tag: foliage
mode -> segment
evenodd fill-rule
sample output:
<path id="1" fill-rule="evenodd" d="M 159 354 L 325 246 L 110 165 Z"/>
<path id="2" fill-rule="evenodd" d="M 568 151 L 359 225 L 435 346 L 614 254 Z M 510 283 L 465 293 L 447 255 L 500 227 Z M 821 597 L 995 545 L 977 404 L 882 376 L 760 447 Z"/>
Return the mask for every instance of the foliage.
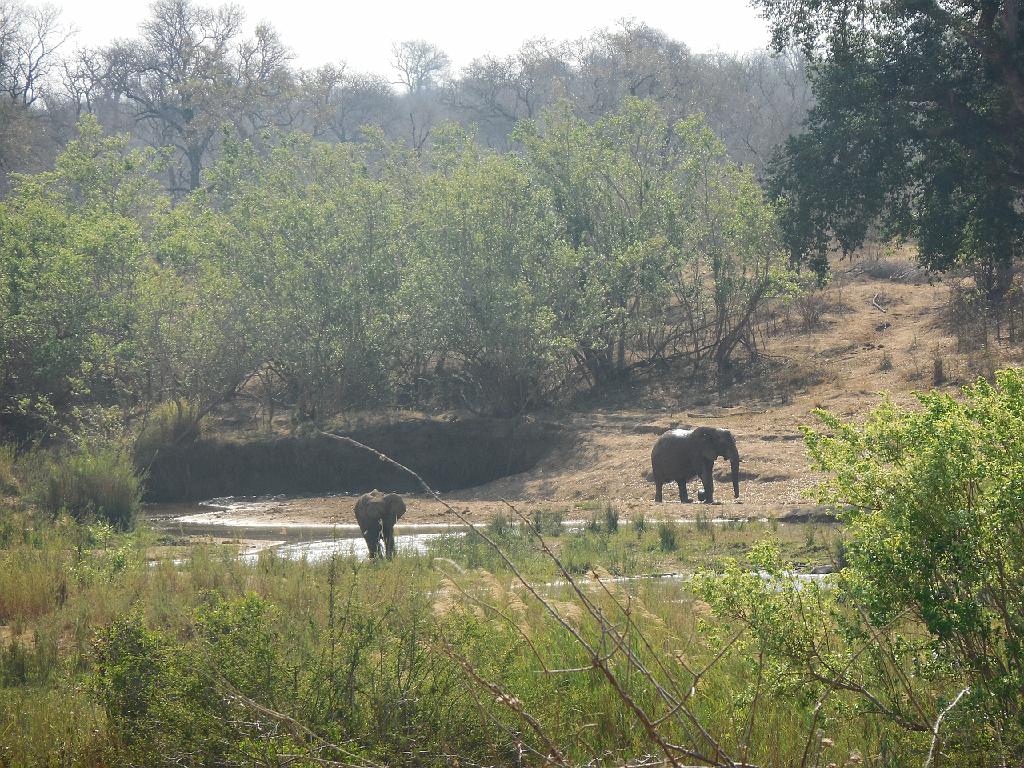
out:
<path id="1" fill-rule="evenodd" d="M 676 524 L 671 522 L 662 521 L 658 523 L 657 530 L 661 549 L 666 552 L 673 551 L 678 548 L 678 528 Z"/>
<path id="2" fill-rule="evenodd" d="M 186 447 L 199 437 L 202 414 L 199 408 L 190 402 L 178 400 L 165 402 L 156 406 L 146 416 L 133 445 L 132 453 L 137 466 L 148 467 L 162 450 Z"/>
<path id="3" fill-rule="evenodd" d="M 619 519 L 619 510 L 610 504 L 606 504 L 603 511 L 604 530 L 613 534 L 618 531 Z"/>
<path id="4" fill-rule="evenodd" d="M 634 99 L 590 126 L 564 104 L 518 130 L 524 156 L 490 152 L 457 127 L 438 128 L 433 144 L 417 156 L 379 136 L 363 144 L 327 144 L 299 134 L 280 138 L 270 152 L 253 143 L 224 139 L 220 160 L 206 171 L 206 183 L 174 207 L 154 180 L 166 158 L 156 151 L 131 150 L 125 137 L 104 138 L 96 121 L 87 117 L 51 172 L 19 178 L 15 192 L 0 208 L 0 425 L 18 437 L 65 437 L 109 409 L 160 421 L 161 402 L 189 403 L 196 420 L 239 393 L 261 398 L 269 419 L 278 403 L 291 408 L 296 422 L 322 423 L 345 408 L 390 402 L 451 405 L 508 417 L 543 406 L 587 384 L 601 385 L 649 363 L 683 357 L 700 373 L 710 362 L 721 376 L 739 351 L 757 355 L 752 319 L 763 304 L 791 291 L 792 281 L 779 267 L 774 218 L 751 175 L 734 164 L 700 117 L 670 124 L 653 103 Z M 154 442 L 153 426 L 145 426 L 143 442 Z"/>
<path id="5" fill-rule="evenodd" d="M 0 443 L 0 494 L 17 494 L 19 490 L 19 482 L 16 476 L 15 471 L 16 450 L 14 445 Z"/>
<path id="6" fill-rule="evenodd" d="M 562 226 L 546 189 L 534 183 L 525 167 L 513 156 L 484 152 L 465 135 L 453 130 L 429 157 L 436 170 L 421 178 L 411 230 L 409 271 L 401 293 L 409 318 L 416 318 L 416 350 L 420 368 L 428 360 L 444 360 L 456 381 L 455 392 L 469 407 L 508 417 L 544 403 L 561 388 L 570 369 L 567 360 L 571 345 L 558 309 L 571 275 L 565 270 L 572 257 L 561 238 Z"/>
<path id="7" fill-rule="evenodd" d="M 1024 748 L 1019 692 L 1023 674 L 1019 651 L 1024 633 L 1024 607 L 1020 595 L 1024 554 L 1021 543 L 1024 374 L 1016 369 L 997 372 L 995 385 L 981 381 L 964 389 L 962 400 L 937 391 L 917 395 L 920 407 L 911 411 L 886 400 L 861 424 L 846 424 L 833 414 L 819 410 L 825 431 L 804 430 L 813 463 L 831 476 L 819 488 L 820 501 L 837 507 L 847 525 L 841 553 L 846 566 L 828 587 L 794 581 L 777 549 L 767 544 L 754 555 L 760 574 L 730 568 L 722 578 L 705 573 L 697 590 L 722 613 L 744 626 L 759 652 L 779 663 L 773 685 L 788 687 L 794 694 L 825 702 L 842 690 L 855 692 L 863 715 L 889 720 L 904 731 L 907 744 L 924 756 L 941 722 L 941 747 L 948 754 L 989 757 L 978 765 L 995 765 Z"/>
<path id="8" fill-rule="evenodd" d="M 851 507 L 846 515 L 851 528 L 845 556 L 859 577 L 852 589 L 874 623 L 885 623 L 904 610 L 920 620 L 933 638 L 941 660 L 962 671 L 975 692 L 969 699 L 1000 729 L 1021 739 L 1014 724 L 1020 720 L 1018 691 L 1024 677 L 1017 650 L 1024 638 L 1024 610 L 1018 587 L 1024 574 L 1024 550 L 1021 546 L 1022 476 L 1024 409 L 1024 376 L 1019 368 L 997 372 L 995 385 L 982 380 L 964 389 L 963 402 L 939 391 L 918 395 L 922 410 L 906 411 L 886 402 L 860 427 L 845 426 L 833 416 L 822 414 L 831 437 L 808 432 L 808 448 L 817 465 L 835 476 L 822 490 L 822 500 Z"/>
<path id="9" fill-rule="evenodd" d="M 775 185 L 785 204 L 783 226 L 794 262 L 807 262 L 819 275 L 828 270 L 826 255 L 834 237 L 846 254 L 860 245 L 875 224 L 885 237 L 915 238 L 923 266 L 943 271 L 964 262 L 982 264 L 989 276 L 985 290 L 1000 293 L 1007 288 L 1006 268 L 1020 252 L 1024 228 L 1020 205 L 1022 189 L 1022 136 L 1019 126 L 1024 110 L 1024 72 L 1021 61 L 1024 20 L 1011 3 L 911 3 L 892 0 L 865 5 L 797 0 L 757 0 L 772 26 L 776 49 L 798 43 L 813 60 L 811 75 L 816 104 L 809 113 L 805 132 L 789 139 L 774 171 Z"/>
<path id="10" fill-rule="evenodd" d="M 571 303 L 558 305 L 570 328 L 577 355 L 594 381 L 600 383 L 624 374 L 631 365 L 684 355 L 697 371 L 710 359 L 720 374 L 727 370 L 738 345 L 756 353 L 751 323 L 756 310 L 779 293 L 786 280 L 779 267 L 774 216 L 752 176 L 727 159 L 723 147 L 700 115 L 669 125 L 653 103 L 632 98 L 617 112 L 588 125 L 564 103 L 546 111 L 541 121 L 521 125 L 515 135 L 524 145 L 533 175 L 550 190 L 575 252 L 573 285 L 581 286 L 578 294 L 567 297 Z"/>
<path id="11" fill-rule="evenodd" d="M 607 679 L 592 672 L 574 639 L 507 569 L 482 570 L 474 552 L 498 560 L 496 550 L 466 537 L 432 541 L 453 560 L 405 555 L 387 564 L 360 563 L 346 556 L 319 562 L 287 561 L 268 552 L 255 559 L 238 559 L 235 547 L 197 543 L 179 548 L 154 547 L 154 534 L 143 529 L 127 534 L 62 519 L 56 523 L 5 510 L 0 517 L 0 605 L 16 606 L 2 615 L 14 634 L 0 637 L 0 718 L 17 724 L 2 741 L 7 759 L 18 764 L 57 752 L 71 763 L 86 763 L 102 754 L 104 764 L 255 764 L 267 757 L 366 764 L 447 765 L 457 755 L 461 764 L 518 765 L 521 752 L 546 754 L 542 736 L 524 726 L 517 701 L 576 765 L 607 750 L 626 760 L 658 748 Z M 661 684 L 689 690 L 694 682 L 686 667 L 708 664 L 717 654 L 718 628 L 701 625 L 707 612 L 678 580 L 616 582 L 603 565 L 625 575 L 676 570 L 645 559 L 662 558 L 654 532 L 640 542 L 632 532 L 566 533 L 554 540 L 576 564 L 580 587 L 608 617 L 630 630 L 625 646 L 610 638 L 564 581 L 528 526 L 504 524 L 498 536 L 516 566 L 536 575 L 535 585 L 587 640 L 603 647 L 619 683 L 645 711 L 659 712 L 659 697 L 643 677 L 627 671 L 626 646 L 657 671 L 667 648 L 682 661 L 657 672 Z M 750 703 L 751 660 L 728 655 L 701 676 L 688 706 L 731 755 L 737 751 Z M 797 764 L 810 711 L 781 699 L 761 702 L 749 741 L 760 765 Z M 669 718 L 661 726 L 666 736 L 703 749 L 685 721 Z M 720 554 L 750 542 L 750 533 L 728 530 Z M 685 542 L 673 559 L 706 558 L 712 553 Z M 852 730 L 841 737 L 864 751 L 877 742 Z M 499 687 L 502 697 L 467 678 L 464 660 L 479 677 Z M 799 530 L 780 532 L 790 547 L 802 539 Z M 578 744 L 570 735 L 582 727 L 595 732 Z"/>
<path id="12" fill-rule="evenodd" d="M 19 178 L 15 193 L 0 205 L 0 424 L 23 435 L 32 432 L 57 433 L 73 416 L 76 405 L 92 400 L 108 401 L 135 389 L 138 358 L 136 317 L 139 309 L 137 287 L 145 271 L 145 237 L 148 224 L 164 204 L 164 197 L 150 177 L 160 165 L 155 153 L 128 150 L 126 137 L 103 138 L 95 120 L 83 120 L 78 139 L 70 143 L 53 171 Z"/>

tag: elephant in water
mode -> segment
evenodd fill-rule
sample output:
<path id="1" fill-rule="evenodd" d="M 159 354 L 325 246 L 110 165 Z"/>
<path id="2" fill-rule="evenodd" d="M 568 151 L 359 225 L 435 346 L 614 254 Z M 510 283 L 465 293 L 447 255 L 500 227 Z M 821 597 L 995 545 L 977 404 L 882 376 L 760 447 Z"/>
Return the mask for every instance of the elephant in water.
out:
<path id="1" fill-rule="evenodd" d="M 395 553 L 394 526 L 397 520 L 405 514 L 406 509 L 405 502 L 399 494 L 385 493 L 375 489 L 363 495 L 356 501 L 354 512 L 362 534 L 367 544 L 370 558 L 376 558 L 380 552 L 382 537 L 387 558 L 392 559 Z"/>
<path id="2" fill-rule="evenodd" d="M 728 458 L 731 462 L 732 480 L 735 498 L 739 498 L 739 466 L 740 460 L 734 437 L 729 430 L 709 427 L 698 427 L 692 430 L 674 429 L 663 433 L 656 442 L 651 455 L 653 478 L 656 484 L 656 502 L 662 502 L 662 486 L 669 482 L 678 482 L 680 501 L 689 503 L 686 486 L 688 480 L 700 477 L 703 484 L 703 491 L 698 493 L 698 500 L 709 504 L 714 502 L 713 464 L 718 457 Z"/>

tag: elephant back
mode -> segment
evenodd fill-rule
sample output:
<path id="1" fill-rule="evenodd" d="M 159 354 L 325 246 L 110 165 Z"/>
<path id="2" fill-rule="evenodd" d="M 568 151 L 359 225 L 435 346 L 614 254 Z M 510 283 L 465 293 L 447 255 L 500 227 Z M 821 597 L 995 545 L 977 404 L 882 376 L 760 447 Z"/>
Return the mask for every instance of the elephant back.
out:
<path id="1" fill-rule="evenodd" d="M 694 431 L 676 428 L 666 431 L 660 436 L 653 446 L 651 455 L 652 469 L 655 478 L 676 479 L 682 463 L 689 464 L 688 459 L 691 449 L 689 445 Z"/>

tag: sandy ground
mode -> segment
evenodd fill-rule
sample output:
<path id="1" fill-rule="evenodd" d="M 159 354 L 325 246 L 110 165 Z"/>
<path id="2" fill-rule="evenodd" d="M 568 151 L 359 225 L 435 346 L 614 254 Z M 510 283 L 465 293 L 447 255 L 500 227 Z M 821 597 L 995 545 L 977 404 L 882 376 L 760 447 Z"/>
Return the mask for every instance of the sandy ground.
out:
<path id="1" fill-rule="evenodd" d="M 659 392 L 638 385 L 635 403 L 629 403 L 629 393 L 617 396 L 620 404 L 585 411 L 562 411 L 538 416 L 561 424 L 569 438 L 531 471 L 447 495 L 443 498 L 476 523 L 510 511 L 507 502 L 528 513 L 537 510 L 561 510 L 567 519 L 586 519 L 610 503 L 627 520 L 642 512 L 649 519 L 691 518 L 700 515 L 723 518 L 779 518 L 816 509 L 806 492 L 817 482 L 805 453 L 799 426 L 816 423 L 812 411 L 822 406 L 844 417 L 856 417 L 876 405 L 883 390 L 902 403 L 912 401 L 911 391 L 932 387 L 933 359 L 942 357 L 950 391 L 976 376 L 967 357 L 959 355 L 941 317 L 948 289 L 945 285 L 914 284 L 847 274 L 840 270 L 823 297 L 829 309 L 818 328 L 802 330 L 795 314 L 779 334 L 767 338 L 767 353 L 786 361 L 786 383 L 760 391 L 735 389 L 709 402 L 707 393 L 672 391 L 671 382 L 659 381 Z M 668 428 L 702 424 L 724 427 L 734 432 L 741 454 L 741 498 L 733 500 L 725 459 L 716 468 L 716 505 L 653 503 L 654 485 L 648 481 L 650 450 L 658 434 Z M 197 523 L 280 526 L 353 524 L 353 496 L 274 500 L 203 512 Z M 453 515 L 434 499 L 409 495 L 403 525 L 457 523 Z M 674 486 L 667 486 L 666 498 L 677 498 Z M 690 493 L 694 499 L 699 482 L 693 482 Z"/>

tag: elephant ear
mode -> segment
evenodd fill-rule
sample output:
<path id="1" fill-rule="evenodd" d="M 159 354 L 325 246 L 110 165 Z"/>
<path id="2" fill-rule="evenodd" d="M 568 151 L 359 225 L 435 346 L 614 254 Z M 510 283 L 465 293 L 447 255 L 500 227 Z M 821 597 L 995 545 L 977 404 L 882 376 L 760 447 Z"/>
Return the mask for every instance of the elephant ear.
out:
<path id="1" fill-rule="evenodd" d="M 702 458 L 712 463 L 719 457 L 719 451 L 718 440 L 714 431 L 708 428 L 701 428 L 699 437 L 700 443 L 700 451 Z"/>
<path id="2" fill-rule="evenodd" d="M 406 513 L 406 506 L 403 498 L 397 494 L 391 494 L 387 500 L 389 507 L 394 511 L 396 519 L 400 518 Z"/>

